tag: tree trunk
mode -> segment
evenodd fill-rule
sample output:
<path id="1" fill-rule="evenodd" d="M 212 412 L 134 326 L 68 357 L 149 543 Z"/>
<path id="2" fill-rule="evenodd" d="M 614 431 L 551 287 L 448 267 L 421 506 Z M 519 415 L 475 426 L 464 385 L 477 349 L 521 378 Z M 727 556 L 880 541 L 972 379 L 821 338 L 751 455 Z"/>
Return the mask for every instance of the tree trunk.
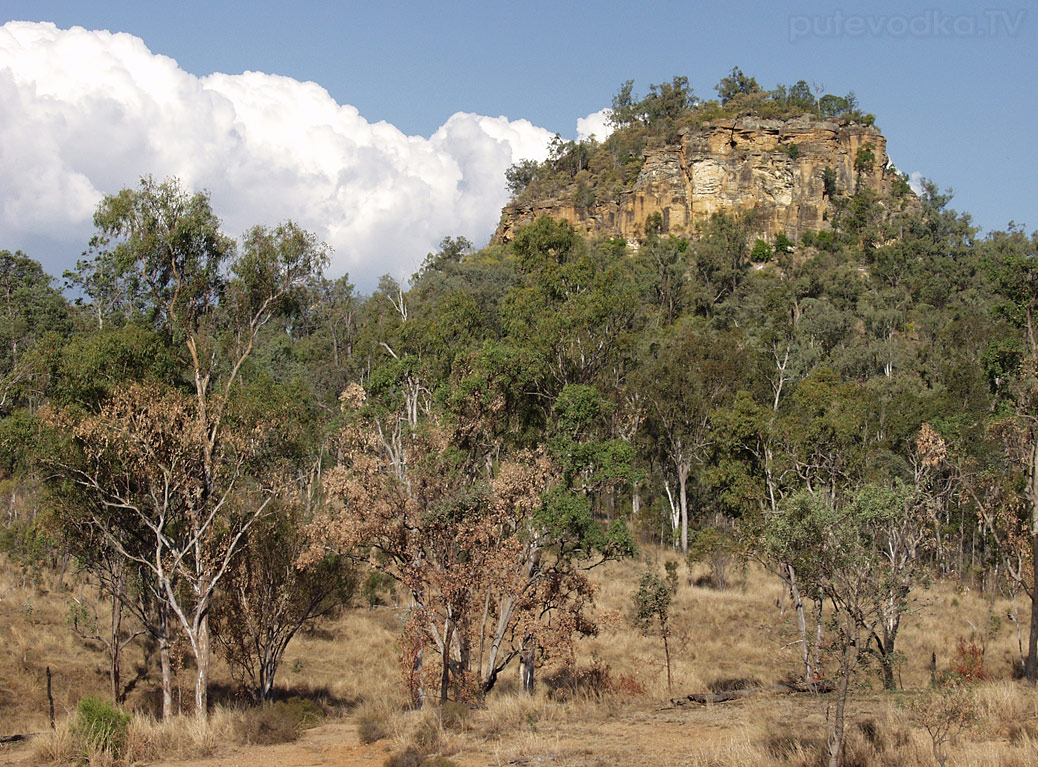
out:
<path id="1" fill-rule="evenodd" d="M 687 494 L 687 482 L 689 471 L 687 467 L 679 467 L 679 494 L 681 534 L 681 547 L 683 556 L 687 556 L 688 552 L 688 517 Z"/>
<path id="2" fill-rule="evenodd" d="M 201 617 L 195 647 L 195 656 L 197 668 L 197 673 L 195 689 L 195 712 L 197 718 L 203 720 L 207 717 L 208 703 L 208 682 L 210 666 L 210 642 L 208 620 L 208 615 Z"/>
<path id="3" fill-rule="evenodd" d="M 417 650 L 412 666 L 412 679 L 415 683 L 411 691 L 412 695 L 412 706 L 414 710 L 421 710 L 424 704 L 425 692 L 422 684 L 422 680 L 424 661 L 424 646 L 420 646 Z"/>
<path id="4" fill-rule="evenodd" d="M 111 597 L 112 601 L 111 607 L 110 646 L 109 650 L 110 658 L 110 678 L 112 698 L 116 704 L 122 704 L 124 696 L 121 687 L 120 673 L 121 669 L 121 655 L 122 603 L 117 594 L 113 593 Z"/>
<path id="5" fill-rule="evenodd" d="M 162 697 L 162 721 L 168 721 L 172 718 L 173 712 L 172 679 L 172 670 L 170 658 L 169 638 L 164 635 L 158 638 L 161 675 Z"/>
<path id="6" fill-rule="evenodd" d="M 1031 613 L 1030 628 L 1028 640 L 1028 653 L 1025 668 L 1026 678 L 1033 683 L 1038 681 L 1038 564 L 1031 568 L 1033 572 L 1031 588 L 1028 593 L 1031 598 Z M 1038 563 L 1038 535 L 1032 532 L 1031 538 L 1032 554 L 1032 563 Z M 1038 519 L 1038 508 L 1035 513 Z"/>
<path id="7" fill-rule="evenodd" d="M 665 651 L 665 655 L 667 671 L 668 694 L 672 691 L 672 683 L 671 662 L 667 635 L 664 631 L 663 636 L 663 643 Z"/>
<path id="8" fill-rule="evenodd" d="M 449 618 L 444 633 L 442 652 L 442 665 L 439 702 L 442 705 L 447 702 L 448 698 L 451 665 L 450 656 L 450 650 L 453 632 L 453 627 Z"/>
<path id="9" fill-rule="evenodd" d="M 791 594 L 794 604 L 800 637 L 802 661 L 805 669 L 805 682 L 809 685 L 814 684 L 814 678 L 807 632 L 806 618 L 802 595 L 800 591 L 795 571 L 792 565 L 787 564 L 787 569 Z"/>
<path id="10" fill-rule="evenodd" d="M 882 673 L 884 688 L 889 691 L 897 691 L 897 685 L 894 672 L 894 655 L 899 619 L 895 619 L 890 626 L 884 625 L 879 661 Z"/>
<path id="11" fill-rule="evenodd" d="M 845 641 L 841 661 L 840 675 L 837 686 L 835 716 L 828 737 L 829 767 L 839 767 L 842 763 L 842 754 L 845 731 L 845 715 L 851 674 L 857 663 L 859 651 L 857 641 Z"/>
<path id="12" fill-rule="evenodd" d="M 1032 554 L 1032 581 L 1029 595 L 1031 599 L 1031 618 L 1028 645 L 1028 654 L 1025 667 L 1025 674 L 1028 680 L 1033 683 L 1038 681 L 1038 435 L 1033 435 L 1031 464 L 1029 468 L 1029 492 L 1031 508 L 1031 527 L 1030 531 Z"/>
<path id="13" fill-rule="evenodd" d="M 61 555 L 60 566 L 56 574 L 52 591 L 59 593 L 64 589 L 64 579 L 71 555 L 66 551 Z"/>
<path id="14" fill-rule="evenodd" d="M 534 691 L 535 677 L 535 664 L 534 660 L 535 650 L 535 644 L 530 638 L 524 645 L 520 654 L 519 672 L 521 687 L 525 693 L 532 695 Z"/>

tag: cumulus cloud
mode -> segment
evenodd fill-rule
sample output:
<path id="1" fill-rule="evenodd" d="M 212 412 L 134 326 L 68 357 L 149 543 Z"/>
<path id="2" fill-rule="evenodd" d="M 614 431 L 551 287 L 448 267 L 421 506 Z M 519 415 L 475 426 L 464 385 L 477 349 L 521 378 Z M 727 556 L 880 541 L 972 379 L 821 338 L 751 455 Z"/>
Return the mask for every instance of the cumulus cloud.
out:
<path id="1" fill-rule="evenodd" d="M 614 131 L 608 120 L 611 114 L 611 110 L 607 108 L 598 111 L 577 119 L 577 133 L 578 139 L 583 140 L 593 136 L 599 141 L 603 141 Z"/>
<path id="2" fill-rule="evenodd" d="M 922 196 L 924 192 L 923 183 L 924 177 L 921 171 L 913 171 L 908 176 L 908 184 L 912 191 L 917 195 Z"/>
<path id="3" fill-rule="evenodd" d="M 54 271 L 71 265 L 89 236 L 93 211 L 102 196 L 135 184 L 140 175 L 176 176 L 190 189 L 207 189 L 228 233 L 237 234 L 255 223 L 272 224 L 291 217 L 334 247 L 332 273 L 348 272 L 361 287 L 370 288 L 380 273 L 408 276 L 443 236 L 460 234 L 480 243 L 490 237 L 506 198 L 503 171 L 518 159 L 544 159 L 551 132 L 526 121 L 456 112 L 431 137 L 409 136 L 386 122 L 370 123 L 351 105 L 340 105 L 317 83 L 257 72 L 197 77 L 180 69 L 175 60 L 150 52 L 143 41 L 131 35 L 74 28 L 64 31 L 49 23 L 8 22 L 0 31 L 0 249 L 43 240 L 66 243 L 64 262 L 46 264 Z"/>

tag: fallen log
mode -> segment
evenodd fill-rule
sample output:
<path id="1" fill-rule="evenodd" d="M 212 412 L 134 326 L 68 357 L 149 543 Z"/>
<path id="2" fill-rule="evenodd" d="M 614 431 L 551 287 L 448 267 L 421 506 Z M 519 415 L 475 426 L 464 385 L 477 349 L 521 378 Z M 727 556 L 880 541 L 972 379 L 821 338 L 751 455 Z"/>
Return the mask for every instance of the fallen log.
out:
<path id="1" fill-rule="evenodd" d="M 693 703 L 703 704 L 724 702 L 746 698 L 761 693 L 771 692 L 801 694 L 806 693 L 823 693 L 832 692 L 835 688 L 834 682 L 824 680 L 816 683 L 813 690 L 803 682 L 795 685 L 781 684 L 765 688 L 759 687 L 738 689 L 709 693 L 689 694 L 681 698 L 671 698 L 671 704 L 677 706 Z"/>
<path id="2" fill-rule="evenodd" d="M 749 697 L 764 691 L 760 688 L 754 688 L 750 689 L 742 689 L 732 690 L 715 693 L 691 694 L 687 695 L 684 699 L 673 699 L 672 703 L 680 705 L 687 701 L 702 704 L 724 702 Z"/>
<path id="3" fill-rule="evenodd" d="M 0 736 L 0 744 L 4 744 L 25 741 L 40 735 L 42 733 L 28 733 L 24 734 L 4 735 Z"/>

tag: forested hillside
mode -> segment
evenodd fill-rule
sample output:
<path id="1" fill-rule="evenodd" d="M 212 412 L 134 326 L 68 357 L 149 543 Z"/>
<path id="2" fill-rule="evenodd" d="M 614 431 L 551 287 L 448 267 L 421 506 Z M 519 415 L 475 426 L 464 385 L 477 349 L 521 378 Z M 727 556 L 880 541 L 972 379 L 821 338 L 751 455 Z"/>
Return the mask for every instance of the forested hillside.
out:
<path id="1" fill-rule="evenodd" d="M 128 689 L 119 656 L 133 642 L 153 642 L 161 714 L 172 714 L 176 665 L 187 663 L 196 710 L 205 717 L 214 652 L 258 701 L 271 696 L 286 644 L 310 620 L 348 604 L 377 604 L 393 589 L 406 609 L 400 651 L 409 702 L 482 701 L 512 664 L 532 691 L 539 667 L 570 657 L 575 642 L 599 630 L 591 569 L 659 545 L 711 566 L 712 584 L 723 590 L 739 562 L 757 562 L 780 579 L 795 604 L 802 664 L 791 671 L 810 688 L 824 675 L 836 688 L 829 752 L 840 755 L 847 684 L 869 661 L 886 687 L 897 687 L 898 629 L 916 588 L 939 578 L 1020 598 L 1020 673 L 1038 680 L 1035 554 L 1038 550 L 1038 357 L 1032 315 L 1038 308 L 1038 236 L 1016 227 L 982 236 L 932 183 L 917 197 L 903 183 L 885 198 L 867 187 L 830 190 L 835 211 L 824 230 L 758 240 L 752 212 L 717 213 L 686 237 L 649 225 L 640 240 L 584 239 L 568 222 L 542 217 L 516 229 L 513 239 L 477 250 L 464 238 L 447 237 L 406 285 L 386 276 L 369 296 L 323 274 L 327 248 L 292 222 L 249 230 L 237 243 L 222 233 L 208 195 L 149 178 L 100 202 L 84 259 L 58 283 L 23 253 L 0 252 L 0 476 L 5 516 L 0 541 L 6 562 L 51 591 L 82 578 L 108 600 L 95 628 L 110 664 L 109 697 L 120 702 Z M 654 91 L 662 117 L 633 102 L 627 85 L 615 103 L 618 143 L 670 130 L 694 111 L 667 112 L 678 81 Z M 637 605 L 644 630 L 665 637 L 668 599 L 661 571 L 642 581 Z M 718 109 L 781 108 L 737 77 Z M 509 175 L 518 196 L 557 181 L 531 165 Z M 854 111 L 857 105 L 816 102 L 794 87 L 782 109 Z M 596 186 L 625 183 L 631 158 L 614 152 Z M 562 166 L 580 145 L 558 148 L 549 162 Z"/>

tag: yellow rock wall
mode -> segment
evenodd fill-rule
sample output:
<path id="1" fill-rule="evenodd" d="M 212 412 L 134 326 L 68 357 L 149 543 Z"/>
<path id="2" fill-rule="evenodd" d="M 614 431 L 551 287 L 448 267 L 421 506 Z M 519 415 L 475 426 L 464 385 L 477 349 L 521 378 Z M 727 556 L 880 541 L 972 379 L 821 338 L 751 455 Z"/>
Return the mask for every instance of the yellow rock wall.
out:
<path id="1" fill-rule="evenodd" d="M 831 204 L 825 196 L 822 175 L 826 167 L 834 168 L 840 192 L 853 192 L 859 182 L 881 195 L 888 194 L 891 181 L 885 139 L 875 127 L 856 124 L 845 125 L 808 118 L 783 121 L 744 118 L 707 123 L 702 129 L 683 131 L 680 144 L 649 151 L 637 180 L 617 201 L 603 201 L 583 209 L 565 201 L 549 199 L 530 204 L 511 204 L 505 207 L 495 239 L 510 241 L 517 226 L 543 215 L 570 221 L 579 232 L 591 236 L 621 236 L 632 242 L 643 235 L 646 219 L 657 211 L 662 216 L 665 232 L 677 235 L 694 235 L 697 226 L 716 212 L 736 212 L 757 208 L 757 234 L 771 238 L 780 231 L 796 241 L 804 231 L 828 229 L 827 212 Z M 859 149 L 870 143 L 876 162 L 858 178 L 853 164 Z M 799 154 L 794 159 L 781 147 L 797 146 Z"/>

